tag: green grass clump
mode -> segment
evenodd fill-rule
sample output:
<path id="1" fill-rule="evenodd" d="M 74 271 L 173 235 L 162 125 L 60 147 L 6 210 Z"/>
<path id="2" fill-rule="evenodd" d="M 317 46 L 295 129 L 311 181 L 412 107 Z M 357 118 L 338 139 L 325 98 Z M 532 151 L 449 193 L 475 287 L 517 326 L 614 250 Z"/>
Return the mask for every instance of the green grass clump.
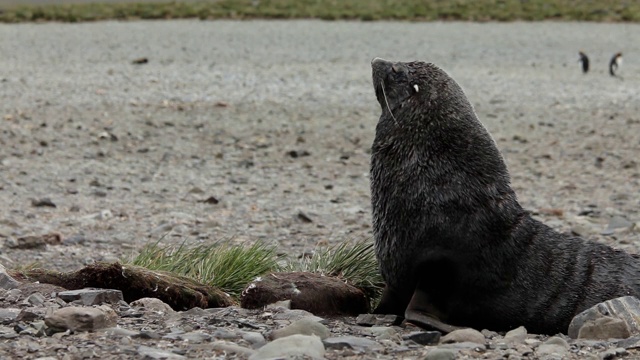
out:
<path id="1" fill-rule="evenodd" d="M 377 300 L 384 285 L 379 272 L 372 242 L 360 241 L 353 244 L 345 243 L 336 246 L 318 249 L 311 257 L 288 261 L 277 255 L 275 247 L 257 243 L 250 246 L 235 245 L 228 242 L 218 242 L 213 244 L 189 246 L 185 244 L 160 246 L 159 242 L 149 244 L 129 263 L 152 270 L 162 270 L 189 277 L 202 283 L 216 287 L 238 299 L 244 288 L 258 277 L 271 272 L 288 271 L 303 271 L 338 277 L 350 284 L 364 291 L 366 296 L 373 301 Z M 279 265 L 284 259 L 285 265 Z"/>
<path id="2" fill-rule="evenodd" d="M 244 288 L 257 277 L 279 269 L 277 256 L 274 247 L 258 243 L 248 246 L 233 245 L 227 242 L 220 242 L 208 245 L 202 245 L 188 246 L 184 243 L 178 246 L 161 246 L 157 243 L 145 246 L 137 257 L 130 262 L 134 265 L 141 266 L 151 270 L 162 270 L 189 277 L 201 282 L 218 288 L 234 297 L 238 297 Z"/>
<path id="3" fill-rule="evenodd" d="M 147 2 L 99 3 L 85 3 L 54 5 L 20 5 L 16 5 L 0 8 L 0 22 L 57 21 L 71 22 L 116 19 L 170 19 L 175 18 L 234 19 L 269 18 L 287 19 L 298 18 L 378 20 L 409 20 L 413 21 L 436 20 L 486 21 L 545 20 L 586 21 L 617 21 L 636 22 L 640 21 L 640 1 L 587 0 L 380 0 L 195 0 Z"/>
<path id="4" fill-rule="evenodd" d="M 364 291 L 368 298 L 374 301 L 379 297 L 384 286 L 384 282 L 380 274 L 372 242 L 360 241 L 353 244 L 345 243 L 335 246 L 317 250 L 311 257 L 303 258 L 299 261 L 291 262 L 284 269 L 288 271 L 304 271 L 339 277 L 343 279 L 348 283 Z"/>

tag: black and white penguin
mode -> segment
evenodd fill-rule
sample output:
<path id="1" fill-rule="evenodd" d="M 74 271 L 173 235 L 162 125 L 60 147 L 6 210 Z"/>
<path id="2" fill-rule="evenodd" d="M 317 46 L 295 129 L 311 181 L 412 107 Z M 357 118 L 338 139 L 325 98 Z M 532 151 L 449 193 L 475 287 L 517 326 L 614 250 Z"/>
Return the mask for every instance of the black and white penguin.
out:
<path id="1" fill-rule="evenodd" d="M 582 51 L 579 51 L 579 60 L 577 61 L 581 62 L 582 66 L 583 73 L 587 73 L 589 70 L 589 59 L 586 54 Z"/>
<path id="2" fill-rule="evenodd" d="M 622 64 L 622 53 L 618 51 L 611 59 L 609 65 L 609 72 L 611 76 L 616 76 L 616 72 Z"/>

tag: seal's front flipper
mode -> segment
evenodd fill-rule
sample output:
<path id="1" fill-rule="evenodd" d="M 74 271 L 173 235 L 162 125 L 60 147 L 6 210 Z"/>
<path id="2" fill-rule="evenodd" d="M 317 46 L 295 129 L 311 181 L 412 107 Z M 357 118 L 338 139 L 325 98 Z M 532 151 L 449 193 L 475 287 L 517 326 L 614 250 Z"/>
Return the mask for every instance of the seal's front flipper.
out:
<path id="1" fill-rule="evenodd" d="M 385 286 L 379 304 L 373 312 L 375 314 L 393 314 L 402 317 L 405 315 L 405 311 L 410 300 L 412 296 L 412 292 L 401 292 L 389 287 L 390 286 Z"/>
<path id="2" fill-rule="evenodd" d="M 405 320 L 422 328 L 426 330 L 436 330 L 446 334 L 455 330 L 461 329 L 461 327 L 450 325 L 443 322 L 434 317 L 416 310 L 408 309 L 405 313 Z"/>
<path id="3" fill-rule="evenodd" d="M 459 327 L 447 324 L 438 319 L 439 312 L 429 300 L 429 296 L 418 288 L 415 292 L 411 300 L 405 313 L 405 320 L 426 330 L 437 330 L 445 334 L 461 328 Z"/>

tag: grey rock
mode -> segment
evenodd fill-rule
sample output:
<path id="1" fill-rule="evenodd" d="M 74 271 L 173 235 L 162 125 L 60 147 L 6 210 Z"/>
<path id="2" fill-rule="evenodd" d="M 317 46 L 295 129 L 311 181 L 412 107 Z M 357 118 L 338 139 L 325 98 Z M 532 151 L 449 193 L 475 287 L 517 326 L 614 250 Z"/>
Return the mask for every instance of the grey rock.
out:
<path id="1" fill-rule="evenodd" d="M 613 216 L 610 220 L 605 230 L 600 233 L 603 235 L 612 235 L 618 232 L 623 232 L 631 229 L 635 224 L 620 216 Z"/>
<path id="2" fill-rule="evenodd" d="M 249 357 L 255 353 L 255 351 L 251 349 L 241 346 L 231 342 L 223 341 L 216 341 L 211 344 L 212 349 L 217 350 L 223 351 L 229 353 L 242 355 L 246 357 Z"/>
<path id="3" fill-rule="evenodd" d="M 580 339 L 626 339 L 631 335 L 627 324 L 621 319 L 606 316 L 585 322 L 579 330 L 578 337 Z"/>
<path id="4" fill-rule="evenodd" d="M 433 349 L 429 351 L 425 357 L 424 356 L 423 360 L 455 360 L 457 357 L 457 351 L 452 349 L 438 348 L 433 348 Z"/>
<path id="5" fill-rule="evenodd" d="M 77 331 L 93 331 L 104 328 L 115 326 L 118 318 L 116 313 L 112 309 L 104 305 L 95 308 L 79 307 L 69 307 L 56 310 L 44 317 L 47 326 L 62 331 L 68 330 Z"/>
<path id="6" fill-rule="evenodd" d="M 276 309 L 281 308 L 289 310 L 291 309 L 291 300 L 281 300 L 283 301 L 278 301 L 274 303 L 270 304 L 266 306 L 266 309 Z"/>
<path id="7" fill-rule="evenodd" d="M 387 314 L 386 315 L 374 314 L 359 314 L 356 319 L 356 324 L 363 326 L 385 326 L 400 325 L 403 319 L 399 316 Z"/>
<path id="8" fill-rule="evenodd" d="M 9 324 L 15 321 L 21 311 L 20 309 L 8 308 L 3 308 L 5 309 L 0 309 L 0 324 Z"/>
<path id="9" fill-rule="evenodd" d="M 640 336 L 635 336 L 623 340 L 617 341 L 616 346 L 625 348 L 626 349 L 639 349 L 640 347 Z"/>
<path id="10" fill-rule="evenodd" d="M 330 332 L 326 326 L 312 319 L 308 318 L 303 318 L 298 320 L 283 328 L 272 331 L 270 335 L 270 339 L 276 339 L 296 334 L 309 335 L 316 335 L 322 339 L 326 339 L 330 336 Z"/>
<path id="11" fill-rule="evenodd" d="M 238 334 L 232 331 L 225 328 L 218 328 L 220 329 L 216 329 L 212 335 L 217 339 L 229 340 L 232 339 L 236 339 L 240 336 Z"/>
<path id="12" fill-rule="evenodd" d="M 521 326 L 517 328 L 510 331 L 505 334 L 503 341 L 508 344 L 521 343 L 527 338 L 527 331 L 525 327 Z"/>
<path id="13" fill-rule="evenodd" d="M 627 296 L 606 301 L 596 305 L 582 312 L 574 317 L 571 322 L 568 329 L 568 335 L 575 339 L 579 337 L 581 328 L 588 322 L 592 322 L 599 318 L 611 317 L 620 319 L 624 321 L 631 335 L 635 335 L 640 334 L 640 300 L 631 296 Z M 618 331 L 615 335 L 620 336 L 623 334 Z M 614 323 L 609 323 L 611 328 L 618 325 L 611 325 Z M 593 322 L 588 326 L 593 327 Z M 602 336 L 610 336 L 608 333 Z M 622 329 L 619 326 L 618 330 Z"/>
<path id="14" fill-rule="evenodd" d="M 320 322 L 325 319 L 318 317 L 307 311 L 299 309 L 293 309 L 291 310 L 287 310 L 279 312 L 275 312 L 273 315 L 273 320 L 282 320 L 295 321 L 304 318 L 309 318 L 315 321 Z"/>
<path id="15" fill-rule="evenodd" d="M 105 328 L 100 331 L 102 331 L 107 334 L 113 336 L 121 336 L 138 337 L 140 334 L 140 332 L 123 328 L 117 327 L 108 327 L 110 328 Z"/>
<path id="16" fill-rule="evenodd" d="M 9 290 L 17 288 L 20 284 L 20 282 L 15 279 L 8 274 L 4 266 L 0 265 L 0 288 Z"/>
<path id="17" fill-rule="evenodd" d="M 249 360 L 260 360 L 264 359 L 300 357 L 305 356 L 314 359 L 323 359 L 325 354 L 325 349 L 322 340 L 318 337 L 314 335 L 298 335 L 300 334 L 277 339 L 265 345 L 259 349 L 249 357 Z"/>
<path id="18" fill-rule="evenodd" d="M 11 339 L 17 337 L 18 337 L 18 333 L 12 328 L 4 326 L 0 326 L 0 339 Z"/>
<path id="19" fill-rule="evenodd" d="M 148 359 L 184 359 L 185 357 L 181 355 L 172 352 L 166 351 L 160 349 L 144 346 L 139 346 L 137 350 L 138 354 L 143 358 Z"/>
<path id="20" fill-rule="evenodd" d="M 419 331 L 417 332 L 412 332 L 408 334 L 403 336 L 403 340 L 408 340 L 413 341 L 421 345 L 433 345 L 439 343 L 441 337 L 441 333 L 437 331 Z"/>
<path id="21" fill-rule="evenodd" d="M 546 341 L 539 346 L 536 350 L 536 354 L 539 356 L 559 356 L 561 357 L 567 355 L 569 352 L 569 344 L 563 339 L 559 337 L 551 337 Z"/>
<path id="22" fill-rule="evenodd" d="M 40 306 L 43 305 L 46 299 L 45 298 L 42 294 L 36 292 L 28 296 L 25 300 L 26 303 L 29 304 L 36 306 Z"/>
<path id="23" fill-rule="evenodd" d="M 145 311 L 161 313 L 172 314 L 175 312 L 169 305 L 165 303 L 161 300 L 156 298 L 142 298 L 132 302 L 130 305 L 135 308 L 140 308 Z"/>
<path id="24" fill-rule="evenodd" d="M 103 303 L 116 304 L 123 299 L 122 291 L 113 289 L 96 289 L 86 288 L 84 289 L 59 292 L 57 296 L 61 299 L 67 302 L 77 302 L 82 305 L 88 306 L 105 304 Z"/>
<path id="25" fill-rule="evenodd" d="M 343 349 L 345 348 L 352 349 L 359 352 L 376 351 L 380 351 L 385 348 L 377 342 L 369 339 L 360 337 L 352 336 L 342 336 L 340 337 L 333 337 L 324 339 L 323 341 L 326 347 L 332 349 Z"/>
<path id="26" fill-rule="evenodd" d="M 628 354 L 626 348 L 622 348 L 618 347 L 620 348 L 615 348 L 609 349 L 598 354 L 600 359 L 605 360 L 615 359 L 619 357 L 622 357 Z"/>
<path id="27" fill-rule="evenodd" d="M 468 328 L 463 329 L 459 329 L 453 331 L 441 338 L 440 342 L 443 344 L 451 343 L 466 342 L 470 342 L 484 345 L 486 341 L 484 335 L 478 331 L 474 329 Z"/>
<path id="28" fill-rule="evenodd" d="M 392 340 L 397 341 L 402 339 L 398 333 L 395 329 L 391 327 L 381 326 L 375 326 L 368 328 L 362 328 L 362 333 L 374 336 L 378 340 Z"/>
<path id="29" fill-rule="evenodd" d="M 266 340 L 262 334 L 257 332 L 245 332 L 242 334 L 242 338 L 246 341 L 250 343 L 253 348 L 258 348 L 262 346 L 266 343 Z"/>
<path id="30" fill-rule="evenodd" d="M 442 343 L 437 347 L 445 349 L 462 350 L 468 350 L 481 351 L 487 348 L 485 344 L 480 344 L 475 342 L 463 341 L 465 342 L 452 343 L 448 343 L 444 344 Z"/>
<path id="31" fill-rule="evenodd" d="M 179 339 L 193 343 L 200 343 L 204 342 L 209 341 L 211 340 L 212 336 L 206 333 L 199 331 L 193 331 L 195 332 L 190 332 L 183 334 L 179 336 Z"/>

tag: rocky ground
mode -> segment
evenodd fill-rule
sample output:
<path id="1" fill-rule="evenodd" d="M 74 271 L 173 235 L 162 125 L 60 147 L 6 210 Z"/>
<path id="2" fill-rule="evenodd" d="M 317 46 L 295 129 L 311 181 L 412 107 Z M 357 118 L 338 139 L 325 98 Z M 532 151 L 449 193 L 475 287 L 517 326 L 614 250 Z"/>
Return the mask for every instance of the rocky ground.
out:
<path id="1" fill-rule="evenodd" d="M 131 257 L 150 241 L 207 243 L 227 239 L 239 243 L 260 240 L 277 245 L 281 252 L 296 256 L 321 245 L 370 237 L 368 154 L 379 111 L 371 86 L 369 61 L 375 56 L 401 60 L 425 59 L 440 65 L 460 83 L 505 156 L 519 200 L 539 218 L 560 231 L 569 231 L 637 254 L 640 237 L 640 125 L 638 25 L 574 23 L 431 23 L 283 21 L 163 21 L 159 22 L 107 22 L 88 24 L 38 24 L 0 25 L 0 241 L 0 261 L 7 269 L 37 263 L 56 270 L 73 270 L 92 262 Z M 69 306 L 50 291 L 11 290 L 0 294 L 4 311 L 0 350 L 4 357 L 108 358 L 223 357 L 225 351 L 245 358 L 276 330 L 305 315 L 286 308 L 254 312 L 236 308 L 165 314 L 124 303 L 113 305 L 112 317 L 120 330 L 42 335 L 31 323 L 43 322 L 48 308 Z M 617 342 L 591 342 L 517 334 L 514 341 L 486 330 L 482 342 L 475 334 L 436 347 L 452 356 L 475 358 L 590 358 L 609 350 L 605 357 L 635 356 L 633 348 L 619 350 Z M 382 324 L 384 328 L 362 328 L 353 317 L 325 320 L 329 338 L 351 335 L 366 345 L 322 345 L 328 358 L 419 358 L 434 350 L 402 337 L 418 329 Z M 20 237 L 49 235 L 58 240 L 29 249 L 18 247 Z M 622 51 L 626 59 L 618 77 L 610 77 L 606 68 L 612 53 Z M 591 57 L 591 72 L 583 76 L 576 58 L 580 48 Z M 545 354 L 544 343 L 556 349 Z"/>

